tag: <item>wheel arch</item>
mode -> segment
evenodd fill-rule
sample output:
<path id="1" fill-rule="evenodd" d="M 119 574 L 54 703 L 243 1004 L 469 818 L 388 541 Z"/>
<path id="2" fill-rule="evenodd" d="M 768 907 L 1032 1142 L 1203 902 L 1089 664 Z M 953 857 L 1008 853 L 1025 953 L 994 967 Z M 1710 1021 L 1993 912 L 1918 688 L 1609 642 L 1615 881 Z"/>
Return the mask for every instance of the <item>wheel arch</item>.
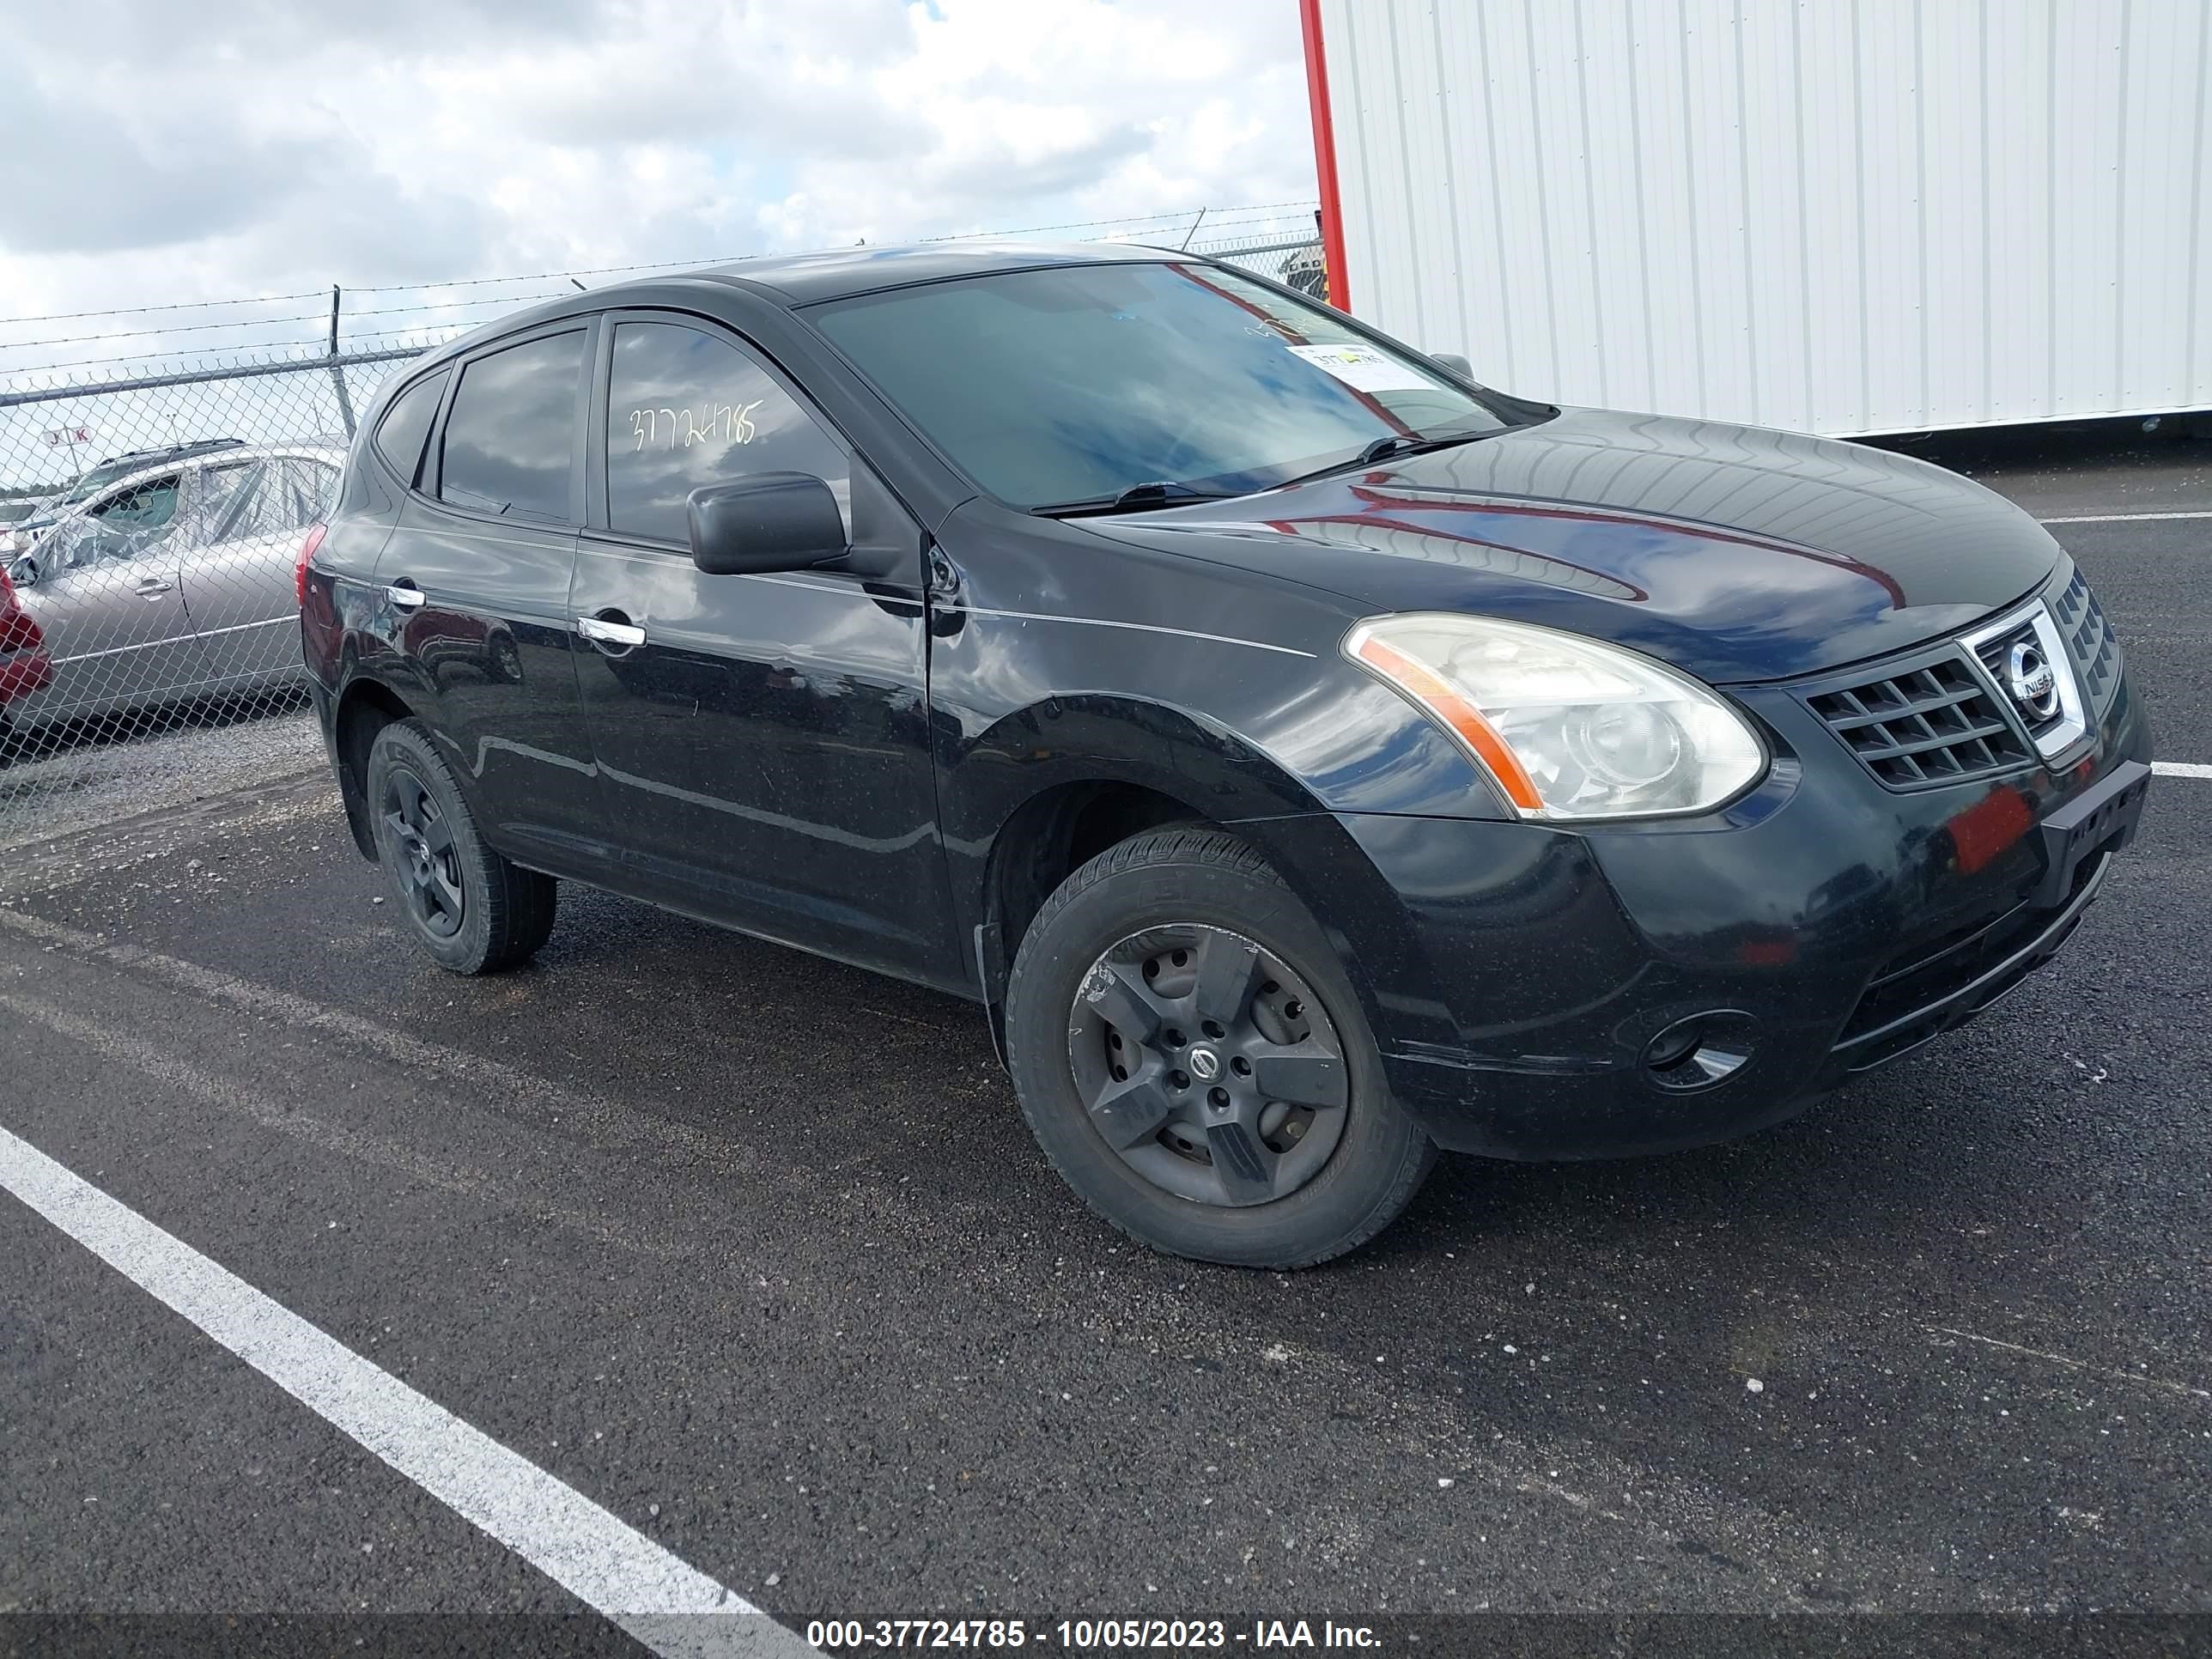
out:
<path id="1" fill-rule="evenodd" d="M 415 717 L 416 711 L 400 693 L 381 679 L 357 675 L 339 693 L 331 715 L 331 744 L 344 811 L 356 848 L 364 858 L 374 862 L 378 856 L 369 821 L 366 789 L 368 757 L 379 731 L 395 721 Z"/>
<path id="2" fill-rule="evenodd" d="M 1077 868 L 1112 847 L 1146 830 L 1176 822 L 1211 823 L 1190 801 L 1156 787 L 1110 775 L 1048 783 L 1017 805 L 993 837 L 985 872 L 982 906 L 987 930 L 1004 948 L 985 952 L 981 966 L 987 1002 L 993 1007 L 994 1025 L 1014 953 L 1035 916 L 1052 894 Z"/>
<path id="3" fill-rule="evenodd" d="M 939 805 L 956 886 L 955 905 L 972 934 L 973 967 L 1003 1057 L 1002 1011 L 1007 978 L 1024 933 L 1048 895 L 1084 862 L 1131 836 L 1169 823 L 1187 822 L 1224 828 L 1252 842 L 1335 938 L 1328 896 L 1305 871 L 1282 866 L 1286 846 L 1267 830 L 1270 820 L 1320 818 L 1336 830 L 1324 803 L 1309 785 L 1255 744 L 1216 722 L 1179 708 L 1119 696 L 1052 697 L 998 720 L 943 766 Z M 1339 830 L 1329 838 L 1358 856 L 1352 841 Z M 1354 964 L 1353 976 L 1364 998 L 1368 987 Z"/>

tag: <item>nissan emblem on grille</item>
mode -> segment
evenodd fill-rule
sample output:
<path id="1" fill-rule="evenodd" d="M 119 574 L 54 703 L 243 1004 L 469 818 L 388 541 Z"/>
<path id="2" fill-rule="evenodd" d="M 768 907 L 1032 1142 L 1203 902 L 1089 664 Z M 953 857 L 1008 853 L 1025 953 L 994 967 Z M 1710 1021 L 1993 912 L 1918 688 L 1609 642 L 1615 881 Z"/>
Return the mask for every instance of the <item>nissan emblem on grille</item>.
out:
<path id="1" fill-rule="evenodd" d="M 2011 645 L 2006 661 L 2006 684 L 2010 695 L 2020 706 L 2038 720 L 2048 719 L 2057 712 L 2060 700 L 2057 672 L 2035 641 L 2023 639 Z"/>

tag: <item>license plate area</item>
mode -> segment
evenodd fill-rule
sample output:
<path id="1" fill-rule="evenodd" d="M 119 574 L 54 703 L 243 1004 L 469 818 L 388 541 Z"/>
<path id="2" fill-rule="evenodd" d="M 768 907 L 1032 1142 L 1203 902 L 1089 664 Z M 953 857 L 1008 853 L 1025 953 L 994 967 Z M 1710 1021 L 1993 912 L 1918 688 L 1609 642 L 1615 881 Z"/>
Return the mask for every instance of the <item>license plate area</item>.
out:
<path id="1" fill-rule="evenodd" d="M 2045 872 L 2032 902 L 2040 907 L 2057 906 L 2072 892 L 2081 860 L 2101 849 L 2118 851 L 2131 840 L 2139 824 L 2152 771 L 2148 765 L 2130 760 L 2123 763 L 2087 791 L 2049 814 L 2038 828 L 2045 848 Z"/>

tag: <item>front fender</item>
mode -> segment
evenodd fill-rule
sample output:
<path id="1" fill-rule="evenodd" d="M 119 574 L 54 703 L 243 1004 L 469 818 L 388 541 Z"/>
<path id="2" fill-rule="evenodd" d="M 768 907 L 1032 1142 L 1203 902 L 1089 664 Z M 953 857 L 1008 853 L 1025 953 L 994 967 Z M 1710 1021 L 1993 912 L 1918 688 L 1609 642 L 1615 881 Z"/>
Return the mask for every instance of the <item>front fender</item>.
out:
<path id="1" fill-rule="evenodd" d="M 1503 821 L 1511 810 L 1455 740 L 1404 699 L 1342 656 L 1340 641 L 1359 617 L 1340 596 L 1298 583 L 1106 538 L 1078 527 L 970 504 L 945 526 L 931 605 L 930 712 L 942 831 L 955 912 L 986 999 L 1018 940 L 995 938 L 994 859 L 1012 829 L 1052 825 L 1057 801 L 1091 784 L 1136 786 L 1192 817 L 1243 828 L 1340 945 L 1364 999 L 1376 994 L 1359 961 L 1370 934 L 1358 914 L 1377 900 L 1381 876 L 1345 826 L 1361 815 L 1419 815 Z M 1306 824 L 1297 837 L 1274 827 Z"/>
<path id="2" fill-rule="evenodd" d="M 942 820 L 946 844 L 955 854 L 986 854 L 1005 824 L 1030 800 L 1056 787 L 1074 783 L 1121 782 L 1164 794 L 1188 806 L 1193 816 L 1223 823 L 1327 810 L 1319 796 L 1291 769 L 1221 722 L 1188 709 L 1103 691 L 1052 696 L 1000 717 L 973 736 L 940 743 L 939 756 Z"/>

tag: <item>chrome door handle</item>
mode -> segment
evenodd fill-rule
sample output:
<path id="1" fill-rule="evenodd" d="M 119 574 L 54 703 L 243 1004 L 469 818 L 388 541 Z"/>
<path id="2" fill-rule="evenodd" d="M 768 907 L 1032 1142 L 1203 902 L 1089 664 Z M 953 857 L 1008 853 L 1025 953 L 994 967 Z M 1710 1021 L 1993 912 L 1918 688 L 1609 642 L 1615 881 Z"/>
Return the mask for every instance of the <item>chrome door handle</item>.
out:
<path id="1" fill-rule="evenodd" d="M 155 598 L 173 591 L 173 584 L 162 579 L 149 575 L 143 575 L 137 579 L 134 585 L 136 592 L 143 597 Z"/>
<path id="2" fill-rule="evenodd" d="M 575 619 L 575 629 L 582 636 L 601 646 L 628 649 L 644 644 L 647 636 L 644 627 L 624 622 L 617 622 L 598 617 L 581 617 Z"/>
<path id="3" fill-rule="evenodd" d="M 427 596 L 411 583 L 403 582 L 388 585 L 385 590 L 387 600 L 404 610 L 414 610 L 421 607 L 426 601 Z"/>

